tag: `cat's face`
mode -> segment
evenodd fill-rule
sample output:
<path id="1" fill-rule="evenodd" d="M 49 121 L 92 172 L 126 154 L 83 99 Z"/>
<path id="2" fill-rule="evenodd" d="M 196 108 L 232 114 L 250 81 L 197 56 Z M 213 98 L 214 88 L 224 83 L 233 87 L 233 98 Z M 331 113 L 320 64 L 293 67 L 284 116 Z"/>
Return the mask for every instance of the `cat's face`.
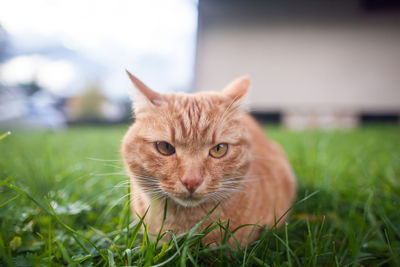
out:
<path id="1" fill-rule="evenodd" d="M 248 133 L 241 122 L 241 112 L 237 101 L 246 93 L 248 85 L 248 78 L 242 78 L 229 86 L 236 88 L 229 88 L 220 93 L 204 93 L 191 95 L 185 94 L 159 94 L 152 91 L 134 77 L 130 76 L 135 85 L 141 93 L 138 101 L 135 105 L 135 122 L 128 131 L 123 140 L 122 153 L 125 164 L 129 173 L 137 186 L 152 199 L 167 195 L 177 203 L 183 206 L 195 206 L 208 201 L 219 201 L 240 189 L 240 182 L 249 168 L 250 146 Z"/>

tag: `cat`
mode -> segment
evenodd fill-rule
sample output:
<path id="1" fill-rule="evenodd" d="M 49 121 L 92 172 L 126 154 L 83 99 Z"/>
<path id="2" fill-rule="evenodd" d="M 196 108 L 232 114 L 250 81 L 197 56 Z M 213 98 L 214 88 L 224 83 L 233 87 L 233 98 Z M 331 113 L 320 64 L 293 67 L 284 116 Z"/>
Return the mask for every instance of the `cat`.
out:
<path id="1" fill-rule="evenodd" d="M 245 224 L 255 224 L 271 227 L 282 224 L 295 197 L 297 187 L 295 177 L 289 162 L 280 146 L 267 138 L 263 130 L 253 118 L 241 109 L 241 101 L 248 91 L 250 82 L 247 76 L 236 79 L 220 92 L 199 92 L 194 94 L 178 93 L 161 94 L 152 90 L 132 74 L 126 71 L 137 92 L 134 108 L 135 121 L 122 139 L 122 156 L 127 173 L 130 177 L 131 199 L 131 209 L 141 218 L 149 208 L 144 220 L 150 233 L 158 233 L 162 224 L 166 198 L 168 198 L 165 223 L 162 230 L 172 230 L 177 234 L 187 232 L 216 206 L 215 210 L 203 225 L 218 219 L 225 222 L 229 220 L 229 226 L 231 230 Z M 237 241 L 243 247 L 254 226 L 242 227 L 233 234 Z M 220 233 L 214 230 L 203 238 L 204 244 L 220 244 Z M 259 229 L 249 238 L 250 242 L 256 240 Z"/>

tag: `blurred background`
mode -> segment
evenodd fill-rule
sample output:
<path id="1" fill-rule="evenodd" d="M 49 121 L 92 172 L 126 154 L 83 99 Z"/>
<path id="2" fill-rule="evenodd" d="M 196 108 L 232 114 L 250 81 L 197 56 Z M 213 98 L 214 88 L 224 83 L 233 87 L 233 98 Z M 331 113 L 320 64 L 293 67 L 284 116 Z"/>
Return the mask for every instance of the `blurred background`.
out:
<path id="1" fill-rule="evenodd" d="M 0 129 L 62 129 L 73 124 L 107 124 L 126 123 L 132 121 L 129 94 L 133 89 L 124 71 L 128 69 L 153 89 L 160 92 L 219 90 L 239 75 L 248 74 L 253 82 L 246 104 L 249 110 L 261 121 L 281 124 L 290 128 L 348 128 L 371 122 L 400 123 L 400 0 L 263 0 L 150 0 L 142 1 L 122 0 L 117 3 L 109 0 L 64 1 L 58 0 L 1 0 L 0 5 Z"/>

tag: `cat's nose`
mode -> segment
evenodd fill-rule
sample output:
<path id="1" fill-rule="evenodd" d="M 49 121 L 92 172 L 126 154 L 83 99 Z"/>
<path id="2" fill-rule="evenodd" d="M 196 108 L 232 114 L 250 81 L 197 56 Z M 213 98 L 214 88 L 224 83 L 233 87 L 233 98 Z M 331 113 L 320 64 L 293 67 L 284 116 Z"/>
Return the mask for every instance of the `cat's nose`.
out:
<path id="1" fill-rule="evenodd" d="M 202 184 L 203 180 L 201 177 L 195 176 L 193 177 L 183 177 L 181 180 L 182 184 L 186 187 L 189 192 L 191 193 L 195 192 L 198 187 Z"/>

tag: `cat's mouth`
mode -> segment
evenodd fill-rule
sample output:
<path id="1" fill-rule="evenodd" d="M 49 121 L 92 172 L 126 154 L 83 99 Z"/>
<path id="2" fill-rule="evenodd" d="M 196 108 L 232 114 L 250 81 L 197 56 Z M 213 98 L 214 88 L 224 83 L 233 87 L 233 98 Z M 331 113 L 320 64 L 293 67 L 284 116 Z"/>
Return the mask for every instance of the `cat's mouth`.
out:
<path id="1" fill-rule="evenodd" d="M 176 203 L 182 206 L 187 207 L 194 207 L 199 205 L 204 202 L 205 199 L 203 198 L 197 198 L 191 195 L 190 196 L 182 197 L 171 197 Z"/>

